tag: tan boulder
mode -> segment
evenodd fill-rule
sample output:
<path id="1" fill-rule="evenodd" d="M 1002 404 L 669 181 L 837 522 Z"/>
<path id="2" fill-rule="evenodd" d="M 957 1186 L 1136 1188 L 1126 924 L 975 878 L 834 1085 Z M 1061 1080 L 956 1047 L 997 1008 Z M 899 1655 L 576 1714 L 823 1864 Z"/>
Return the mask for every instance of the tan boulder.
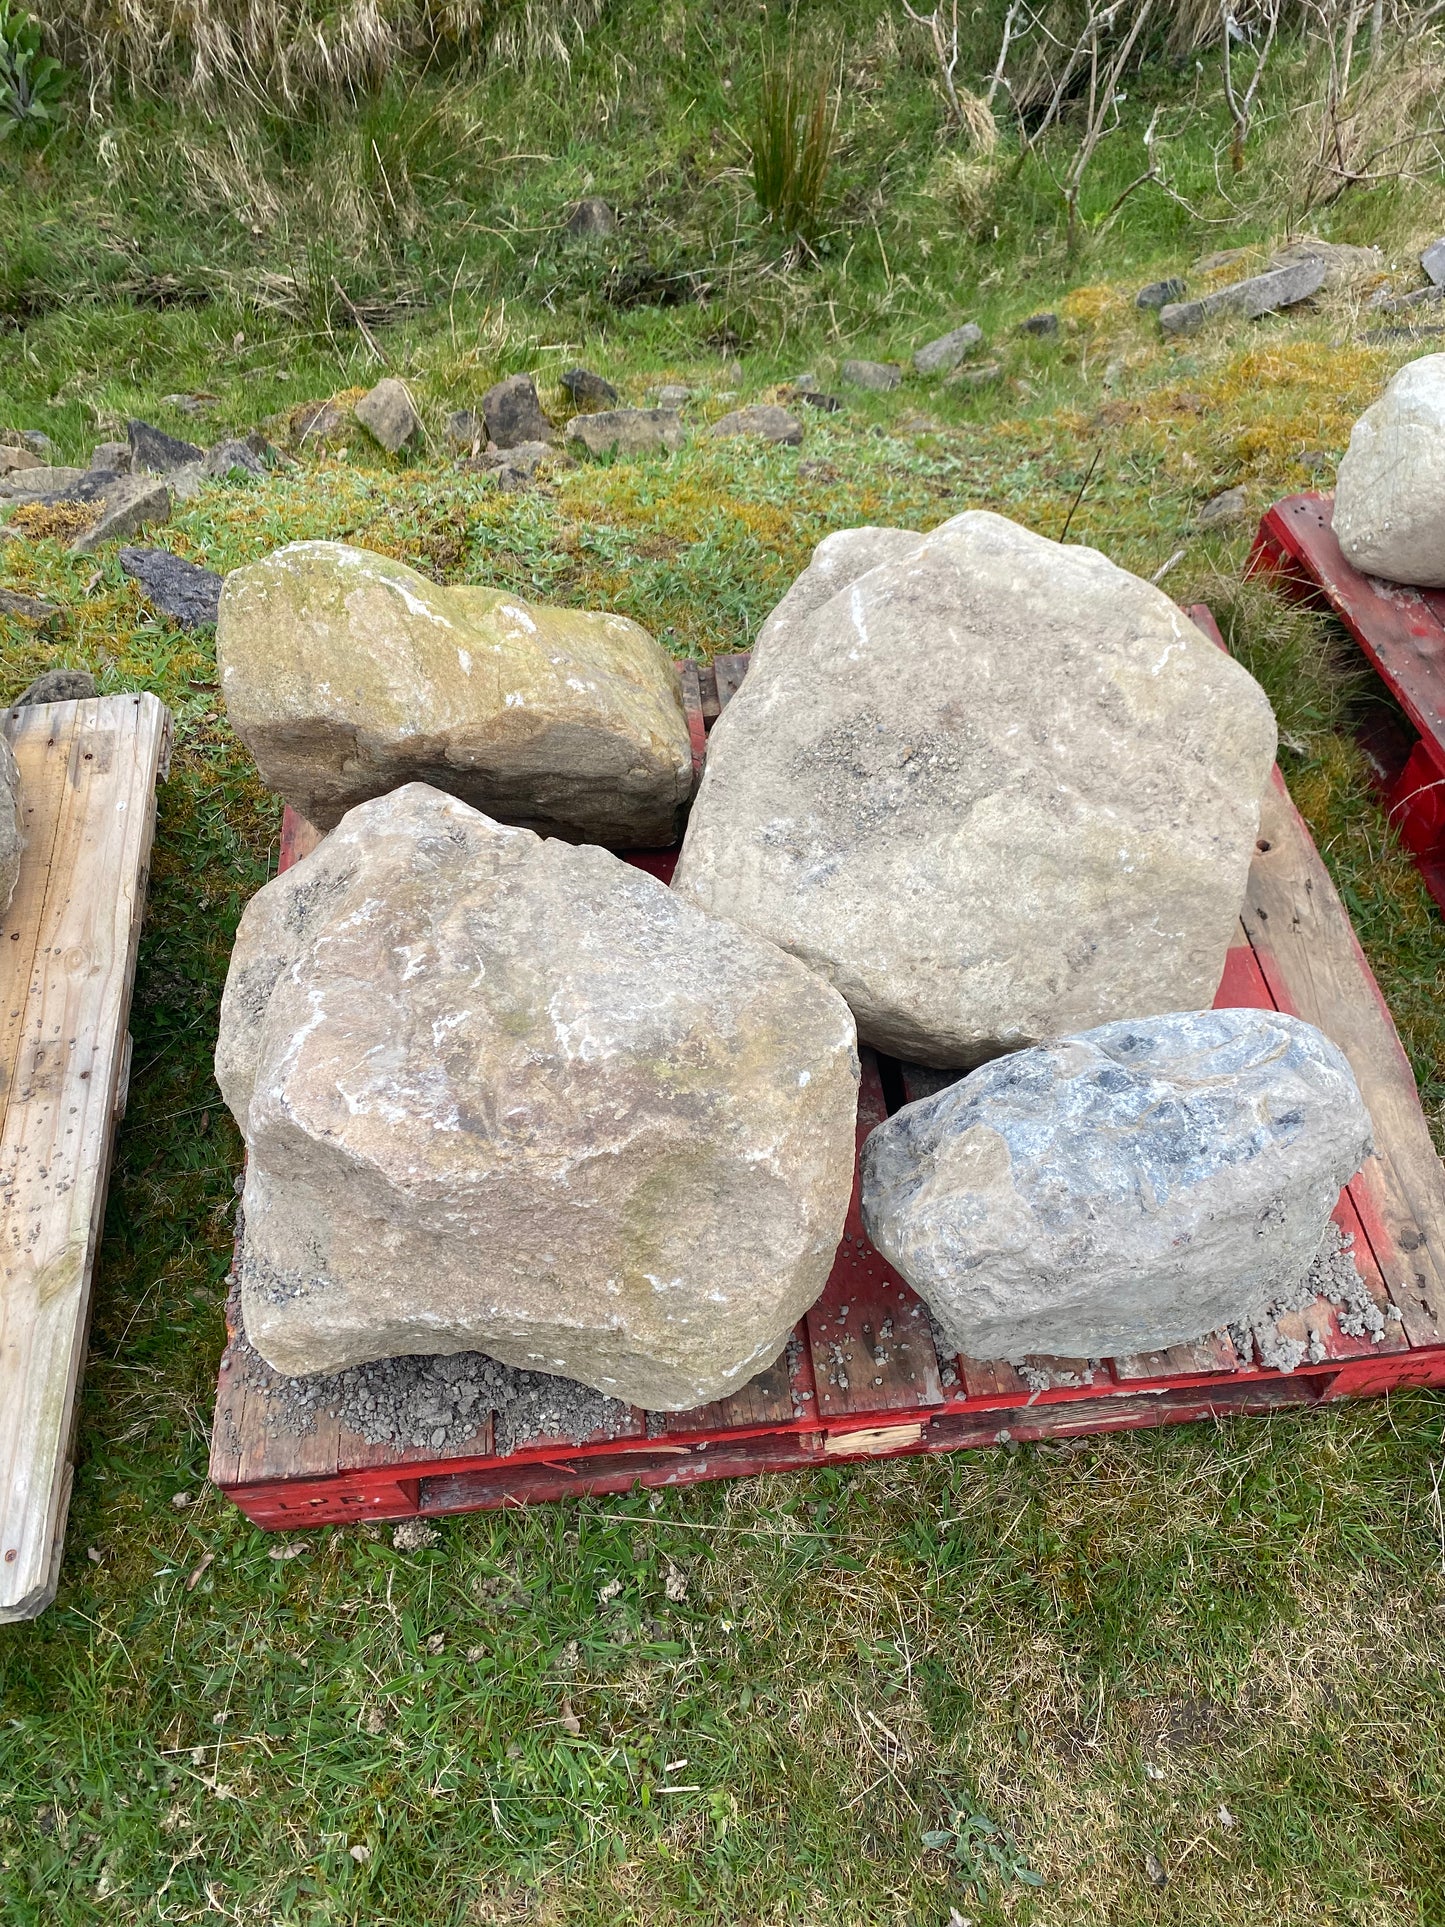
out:
<path id="1" fill-rule="evenodd" d="M 845 1004 L 820 978 L 764 940 L 686 905 L 657 880 L 606 851 L 505 828 L 428 786 L 413 784 L 352 810 L 309 857 L 262 889 L 242 917 L 223 1002 L 215 1070 L 248 1146 L 240 1284 L 247 1337 L 276 1370 L 331 1371 L 380 1356 L 480 1350 L 513 1366 L 560 1374 L 651 1409 L 682 1409 L 731 1393 L 771 1362 L 827 1279 L 852 1189 L 858 1071 L 854 1026 Z"/>
<path id="2" fill-rule="evenodd" d="M 547 607 L 486 587 L 441 587 L 399 562 L 338 543 L 296 543 L 227 576 L 218 618 L 217 657 L 228 714 L 268 785 L 318 826 L 329 829 L 354 804 L 413 780 L 428 782 L 506 822 L 619 848 L 671 843 L 692 784 L 691 748 L 675 665 L 644 628 L 619 615 Z"/>

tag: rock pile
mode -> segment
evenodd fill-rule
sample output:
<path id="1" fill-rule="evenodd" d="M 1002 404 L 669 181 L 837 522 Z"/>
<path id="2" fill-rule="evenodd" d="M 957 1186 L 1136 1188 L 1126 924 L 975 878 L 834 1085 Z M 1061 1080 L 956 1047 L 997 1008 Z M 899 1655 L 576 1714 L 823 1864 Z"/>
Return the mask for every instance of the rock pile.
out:
<path id="1" fill-rule="evenodd" d="M 920 1063 L 958 1067 L 1118 1017 L 1143 1017 L 1211 1003 L 1237 919 L 1276 741 L 1272 710 L 1250 675 L 1211 644 L 1166 596 L 1089 549 L 1060 546 L 987 512 L 968 512 L 924 537 L 903 530 L 857 529 L 830 536 L 760 631 L 747 680 L 715 726 L 673 887 L 690 901 L 765 934 L 822 973 L 850 1002 L 863 1040 Z"/>
<path id="2" fill-rule="evenodd" d="M 559 1373 L 650 1409 L 682 1409 L 731 1393 L 774 1359 L 827 1277 L 851 1192 L 858 1069 L 852 1020 L 842 1000 L 803 965 L 731 923 L 706 916 L 610 853 L 505 828 L 436 790 L 414 783 L 351 811 L 311 856 L 264 888 L 244 913 L 224 997 L 216 1072 L 248 1145 L 241 1289 L 247 1336 L 268 1363 L 289 1374 L 336 1370 L 385 1355 L 480 1350 L 515 1367 Z"/>
<path id="3" fill-rule="evenodd" d="M 904 1107 L 869 1136 L 863 1158 L 863 1212 L 873 1243 L 925 1299 L 951 1346 L 968 1356 L 1017 1360 L 1035 1354 L 1096 1358 L 1160 1349 L 1260 1315 L 1309 1270 L 1339 1192 L 1371 1149 L 1371 1122 L 1343 1054 L 1310 1025 L 1273 1011 L 1225 1009 L 1116 1023 L 993 1062 L 937 1095 Z"/>
<path id="4" fill-rule="evenodd" d="M 296 543 L 227 576 L 218 614 L 217 659 L 228 714 L 267 783 L 317 826 L 329 829 L 351 805 L 411 781 L 428 781 L 509 822 L 620 848 L 672 842 L 692 784 L 691 750 L 676 668 L 645 630 L 620 616 L 544 607 L 485 587 L 442 588 L 398 562 L 336 543 Z"/>
<path id="5" fill-rule="evenodd" d="M 1426 587 L 1445 587 L 1445 354 L 1433 354 L 1412 361 L 1398 371 L 1381 396 L 1356 423 L 1338 472 L 1333 521 L 1334 532 L 1347 559 L 1362 572 L 1402 583 Z"/>

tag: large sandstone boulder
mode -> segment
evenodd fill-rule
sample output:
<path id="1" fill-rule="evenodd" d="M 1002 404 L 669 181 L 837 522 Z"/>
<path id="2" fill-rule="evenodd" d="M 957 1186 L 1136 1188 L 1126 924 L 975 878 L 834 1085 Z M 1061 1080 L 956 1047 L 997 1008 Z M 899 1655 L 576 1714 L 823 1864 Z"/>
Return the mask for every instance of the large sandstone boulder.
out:
<path id="1" fill-rule="evenodd" d="M 731 1393 L 773 1360 L 827 1278 L 851 1193 L 858 1070 L 853 1022 L 841 998 L 795 960 L 730 923 L 705 916 L 611 853 L 504 828 L 440 792 L 416 783 L 352 810 L 312 854 L 259 892 L 242 919 L 222 1007 L 216 1076 L 248 1143 L 241 1278 L 245 1331 L 258 1352 L 285 1373 L 329 1371 L 385 1355 L 481 1350 L 508 1364 L 565 1375 L 650 1409 L 684 1408 Z"/>
<path id="2" fill-rule="evenodd" d="M 691 901 L 762 932 L 824 974 L 852 1005 L 863 1040 L 925 1064 L 961 1066 L 1110 1019 L 1210 1004 L 1237 921 L 1276 739 L 1265 694 L 1161 593 L 1087 548 L 1059 546 L 990 513 L 969 512 L 926 536 L 868 528 L 831 535 L 761 630 L 747 679 L 716 725 L 673 887 Z"/>
<path id="3" fill-rule="evenodd" d="M 863 1213 L 871 1241 L 925 1299 L 949 1342 L 967 1356 L 1016 1360 L 1038 1354 L 1099 1358 L 1167 1347 L 1261 1313 L 1308 1271 L 1339 1193 L 1371 1149 L 1370 1120 L 1344 1055 L 1312 1026 L 1277 1012 L 1228 1008 L 1118 1023 L 990 1063 L 946 1090 L 901 1109 L 870 1135 L 863 1156 Z"/>
<path id="4" fill-rule="evenodd" d="M 1445 587 L 1445 354 L 1432 354 L 1404 365 L 1355 425 L 1338 473 L 1333 519 L 1334 532 L 1347 559 L 1361 572 L 1410 585 Z"/>
<path id="5" fill-rule="evenodd" d="M 23 830 L 19 769 L 8 741 L 0 735 L 0 919 L 8 911 L 18 879 L 25 840 Z"/>
<path id="6" fill-rule="evenodd" d="M 412 780 L 428 781 L 507 822 L 620 847 L 671 843 L 692 782 L 691 750 L 676 668 L 645 630 L 621 616 L 544 607 L 487 587 L 441 588 L 399 562 L 331 542 L 296 543 L 227 576 L 218 615 L 217 656 L 228 714 L 268 784 L 315 824 L 328 829 L 354 804 Z"/>

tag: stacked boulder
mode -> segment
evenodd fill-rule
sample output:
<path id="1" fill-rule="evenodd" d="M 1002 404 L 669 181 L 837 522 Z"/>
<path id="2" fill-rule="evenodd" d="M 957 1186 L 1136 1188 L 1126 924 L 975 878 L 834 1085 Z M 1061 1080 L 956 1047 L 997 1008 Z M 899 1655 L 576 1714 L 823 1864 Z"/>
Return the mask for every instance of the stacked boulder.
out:
<path id="1" fill-rule="evenodd" d="M 1332 526 L 1346 560 L 1365 574 L 1422 587 L 1445 587 L 1445 353 L 1420 357 L 1399 370 L 1380 397 L 1356 423 L 1338 474 Z"/>

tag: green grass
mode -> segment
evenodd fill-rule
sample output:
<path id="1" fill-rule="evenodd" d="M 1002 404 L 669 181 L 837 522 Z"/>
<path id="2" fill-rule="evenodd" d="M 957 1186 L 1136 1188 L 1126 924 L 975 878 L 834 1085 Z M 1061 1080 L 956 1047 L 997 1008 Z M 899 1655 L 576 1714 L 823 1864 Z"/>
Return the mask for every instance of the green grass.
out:
<path id="1" fill-rule="evenodd" d="M 111 1185 L 61 1594 L 38 1624 L 0 1631 L 0 1919 L 9 1927 L 175 1921 L 449 1927 L 517 1921 L 584 1927 L 946 1927 L 951 1913 L 983 1923 L 1431 1923 L 1445 1920 L 1439 1681 L 1445 1608 L 1444 1405 L 1427 1392 L 1294 1418 L 1124 1436 L 442 1521 L 433 1547 L 401 1552 L 386 1529 L 316 1532 L 292 1558 L 204 1485 L 240 1143 L 209 1073 L 216 1011 L 237 916 L 275 864 L 278 815 L 223 718 L 210 645 L 151 615 L 117 566 L 45 542 L 0 544 L 0 581 L 60 600 L 69 624 L 53 641 L 0 617 L 0 697 L 59 662 L 162 695 L 178 721 L 135 994 L 135 1076 Z M 0 150 L 0 425 L 44 428 L 72 460 L 134 412 L 205 440 L 377 374 L 329 292 L 332 276 L 374 308 L 384 353 L 418 394 L 432 442 L 415 460 L 387 460 L 360 438 L 259 483 L 219 485 L 177 515 L 164 541 L 224 571 L 299 536 L 339 536 L 402 556 L 437 575 L 635 615 L 680 655 L 742 648 L 824 532 L 864 520 L 922 526 L 985 505 L 1054 536 L 1101 447 L 1070 532 L 1146 576 L 1183 548 L 1169 591 L 1208 600 L 1281 715 L 1284 766 L 1382 980 L 1437 1130 L 1445 1119 L 1445 931 L 1374 803 L 1350 726 L 1365 693 L 1336 634 L 1241 579 L 1248 529 L 1201 538 L 1193 515 L 1220 488 L 1244 483 L 1254 512 L 1310 479 L 1412 344 L 1361 345 L 1351 304 L 1166 345 L 1130 301 L 1140 280 L 1276 231 L 1265 127 L 1237 215 L 1210 198 L 1209 112 L 1186 122 L 1191 78 L 1148 70 L 1129 109 L 1178 130 L 1176 180 L 1202 218 L 1143 189 L 1070 266 L 1045 174 L 1000 179 L 983 228 L 939 191 L 938 103 L 920 63 L 873 15 L 821 14 L 813 28 L 847 46 L 835 245 L 810 269 L 787 264 L 752 206 L 737 127 L 758 72 L 753 30 L 635 4 L 558 76 L 442 82 L 309 123 L 233 115 L 240 157 L 207 174 L 225 130 L 196 111 L 124 103 L 39 148 Z M 535 368 L 555 407 L 559 371 L 580 358 L 642 403 L 668 378 L 696 386 L 698 422 L 856 351 L 894 357 L 965 315 L 982 319 L 1004 376 L 982 392 L 921 382 L 813 419 L 799 451 L 696 441 L 678 458 L 573 470 L 536 494 L 495 496 L 442 455 L 441 418 L 514 368 Z M 1430 203 L 1406 191 L 1345 199 L 1327 218 L 1336 237 L 1380 239 L 1399 261 L 1432 232 Z M 556 231 L 572 197 L 605 191 L 627 215 L 617 244 L 571 248 Z M 1092 213 L 1136 170 L 1126 136 L 1104 151 Z M 714 293 L 678 304 L 622 297 L 696 274 Z M 1065 316 L 1056 342 L 1017 337 L 1014 322 L 1045 305 Z M 160 399 L 196 387 L 218 396 L 199 425 Z"/>

